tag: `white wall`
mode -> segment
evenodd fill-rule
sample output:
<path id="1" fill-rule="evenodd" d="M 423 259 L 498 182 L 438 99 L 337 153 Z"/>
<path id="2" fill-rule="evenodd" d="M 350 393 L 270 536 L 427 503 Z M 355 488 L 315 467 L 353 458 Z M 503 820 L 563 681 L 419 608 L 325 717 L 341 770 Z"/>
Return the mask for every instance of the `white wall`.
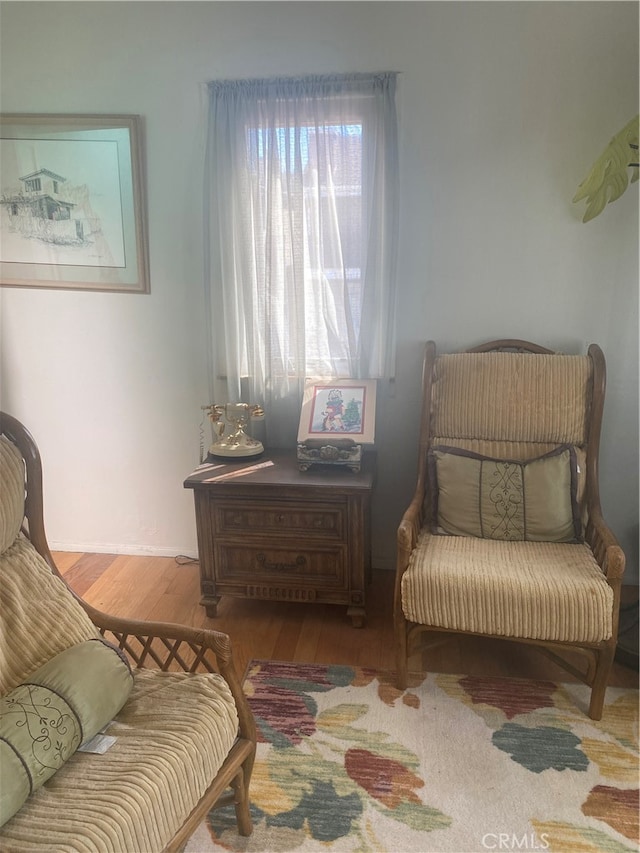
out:
<path id="1" fill-rule="evenodd" d="M 2 343 L 1 404 L 30 427 L 43 452 L 47 525 L 52 546 L 63 549 L 163 554 L 196 553 L 192 495 L 181 484 L 198 460 L 200 405 L 208 400 L 202 316 L 201 188 L 204 114 L 202 84 L 210 79 L 316 72 L 399 70 L 402 161 L 398 376 L 394 400 L 381 398 L 378 424 L 379 474 L 374 510 L 375 565 L 393 566 L 397 523 L 414 487 L 422 345 L 433 337 L 444 351 L 498 337 L 521 337 L 569 352 L 582 352 L 592 340 L 601 344 L 608 359 L 609 379 L 601 459 L 603 510 L 627 551 L 632 575 L 638 576 L 638 189 L 636 185 L 594 221 L 582 225 L 583 206 L 570 203 L 577 186 L 608 141 L 638 110 L 638 4 L 634 3 L 228 2 L 5 3 L 1 3 L 1 107 L 4 112 L 142 114 L 146 128 L 151 292 L 148 296 L 2 288 L 0 296 Z"/>

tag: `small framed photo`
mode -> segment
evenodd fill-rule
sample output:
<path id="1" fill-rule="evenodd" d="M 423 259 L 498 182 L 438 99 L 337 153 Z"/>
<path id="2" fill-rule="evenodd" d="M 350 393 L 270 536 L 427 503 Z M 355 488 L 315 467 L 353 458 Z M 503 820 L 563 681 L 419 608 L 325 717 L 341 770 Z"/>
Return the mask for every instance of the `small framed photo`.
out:
<path id="1" fill-rule="evenodd" d="M 361 444 L 374 444 L 375 427 L 376 380 L 341 379 L 331 380 L 318 380 L 306 379 L 298 436 L 298 443 L 314 440 L 349 439 Z"/>
<path id="2" fill-rule="evenodd" d="M 27 287 L 149 293 L 149 286 L 145 200 L 143 174 L 142 119 L 136 115 L 66 115 L 0 114 L 0 285 Z"/>

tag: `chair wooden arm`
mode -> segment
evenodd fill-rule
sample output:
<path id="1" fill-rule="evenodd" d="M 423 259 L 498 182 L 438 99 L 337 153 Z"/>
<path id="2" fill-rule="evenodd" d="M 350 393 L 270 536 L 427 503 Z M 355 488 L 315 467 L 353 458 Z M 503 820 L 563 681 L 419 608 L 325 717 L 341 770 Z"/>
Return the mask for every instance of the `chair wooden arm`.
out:
<path id="1" fill-rule="evenodd" d="M 85 602 L 81 601 L 90 618 L 104 636 L 107 632 L 116 638 L 116 643 L 120 648 L 128 653 L 137 667 L 151 666 L 166 671 L 172 668 L 171 664 L 175 662 L 182 671 L 196 672 L 201 666 L 209 672 L 216 670 L 207 658 L 207 650 L 211 651 L 220 666 L 228 665 L 232 659 L 231 643 L 228 635 L 213 630 L 192 628 L 183 624 L 132 620 L 104 613 L 93 608 Z M 165 659 L 158 656 L 150 644 L 156 639 L 171 647 Z M 186 644 L 196 656 L 191 662 L 184 660 L 178 653 L 178 644 Z M 127 638 L 144 640 L 139 650 L 127 648 Z"/>
<path id="2" fill-rule="evenodd" d="M 82 600 L 78 599 L 102 635 L 125 653 L 136 668 L 152 668 L 164 671 L 179 671 L 193 673 L 203 670 L 212 673 L 219 673 L 227 683 L 235 702 L 240 724 L 239 729 L 241 737 L 256 743 L 255 722 L 235 668 L 231 642 L 228 634 L 208 629 L 198 629 L 175 623 L 130 620 L 101 612 Z"/>
<path id="3" fill-rule="evenodd" d="M 585 538 L 602 570 L 610 583 L 615 582 L 620 584 L 625 568 L 625 556 L 615 536 L 607 525 L 599 509 L 592 509 L 586 529 Z"/>
<path id="4" fill-rule="evenodd" d="M 423 522 L 423 501 L 418 490 L 402 518 L 397 531 L 397 556 L 396 573 L 394 589 L 394 621 L 396 625 L 404 621 L 402 609 L 402 578 L 409 564 L 411 554 L 416 546 L 418 538 Z"/>
<path id="5" fill-rule="evenodd" d="M 418 494 L 416 494 L 403 516 L 399 525 L 397 533 L 397 542 L 400 549 L 409 553 L 415 548 L 419 534 L 423 524 L 423 498 Z"/>

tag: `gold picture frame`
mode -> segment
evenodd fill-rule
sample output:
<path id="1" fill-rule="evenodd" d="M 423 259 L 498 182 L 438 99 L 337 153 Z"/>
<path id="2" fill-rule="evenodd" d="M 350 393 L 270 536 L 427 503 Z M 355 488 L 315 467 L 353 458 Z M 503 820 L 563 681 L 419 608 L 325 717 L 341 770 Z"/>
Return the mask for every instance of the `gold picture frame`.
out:
<path id="1" fill-rule="evenodd" d="M 0 114 L 0 285 L 7 286 L 149 293 L 149 280 L 141 117 L 137 115 L 72 115 Z"/>
<path id="2" fill-rule="evenodd" d="M 357 444 L 363 445 L 374 444 L 375 434 L 376 380 L 342 379 L 324 380 L 306 379 L 298 433 L 298 443 L 321 441 L 329 443 L 336 440 L 348 439 Z"/>

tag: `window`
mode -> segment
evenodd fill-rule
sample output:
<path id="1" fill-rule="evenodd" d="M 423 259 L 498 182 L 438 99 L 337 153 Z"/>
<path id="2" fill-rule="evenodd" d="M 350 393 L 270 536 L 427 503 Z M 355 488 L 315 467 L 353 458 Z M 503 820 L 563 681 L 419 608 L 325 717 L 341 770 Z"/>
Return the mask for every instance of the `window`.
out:
<path id="1" fill-rule="evenodd" d="M 226 81 L 209 83 L 209 125 L 205 190 L 207 269 L 213 377 L 226 376 L 228 400 L 245 398 L 271 406 L 293 396 L 299 406 L 304 377 L 376 377 L 392 375 L 395 289 L 394 278 L 397 219 L 397 141 L 394 73 L 249 81 Z"/>
<path id="2" fill-rule="evenodd" d="M 295 312 L 283 311 L 280 316 L 285 357 L 281 368 L 289 375 L 350 376 L 349 345 L 359 338 L 361 320 L 363 247 L 362 182 L 362 124 L 330 124 L 325 126 L 278 127 L 271 133 L 259 128 L 250 128 L 247 133 L 248 163 L 263 196 L 268 194 L 269 160 L 277 159 L 280 181 L 296 181 L 296 169 L 300 167 L 301 186 L 297 192 L 283 194 L 281 215 L 291 226 L 292 233 L 300 236 L 299 257 L 295 258 L 295 245 L 291 246 L 282 271 L 283 295 L 272 308 L 279 314 L 280 303 L 285 307 L 296 303 L 296 289 L 300 283 L 296 274 L 296 265 L 302 262 L 304 298 L 299 300 L 304 307 L 302 334 L 305 343 L 302 352 L 295 346 L 299 319 Z M 326 313 L 326 304 L 336 307 L 330 323 Z M 262 232 L 267 232 L 269 222 L 261 218 Z M 272 364 L 272 370 L 278 372 L 280 365 Z M 332 342 L 328 339 L 332 332 L 336 339 Z M 277 149 L 274 156 L 270 150 L 272 145 Z M 242 371 L 249 372 L 246 362 Z"/>
<path id="3" fill-rule="evenodd" d="M 40 177 L 35 179 L 30 179 L 25 182 L 26 190 L 30 192 L 36 192 L 41 190 L 41 181 Z"/>

